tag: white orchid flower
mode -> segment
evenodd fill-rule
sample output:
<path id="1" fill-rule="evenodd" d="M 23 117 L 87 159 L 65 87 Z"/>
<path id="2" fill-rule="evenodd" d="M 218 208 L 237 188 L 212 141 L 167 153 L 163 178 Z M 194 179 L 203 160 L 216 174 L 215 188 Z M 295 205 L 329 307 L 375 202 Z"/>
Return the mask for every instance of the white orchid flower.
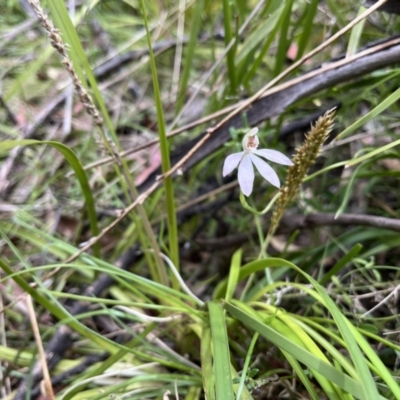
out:
<path id="1" fill-rule="evenodd" d="M 275 187 L 280 188 L 280 183 L 279 178 L 275 171 L 262 159 L 259 157 L 284 165 L 292 166 L 293 162 L 287 157 L 279 151 L 267 149 L 262 149 L 258 150 L 259 140 L 257 135 L 258 131 L 258 128 L 252 128 L 244 137 L 242 143 L 243 147 L 243 151 L 229 155 L 225 160 L 223 168 L 223 176 L 225 176 L 233 171 L 238 165 L 238 179 L 241 190 L 245 196 L 249 196 L 253 190 L 254 174 L 253 164 L 264 179 L 271 183 Z"/>

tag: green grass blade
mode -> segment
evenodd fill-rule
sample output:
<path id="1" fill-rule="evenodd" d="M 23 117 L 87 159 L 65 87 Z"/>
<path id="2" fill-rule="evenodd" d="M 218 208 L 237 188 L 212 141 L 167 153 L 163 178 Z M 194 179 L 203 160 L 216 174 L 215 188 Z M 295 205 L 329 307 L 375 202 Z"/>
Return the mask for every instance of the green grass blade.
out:
<path id="1" fill-rule="evenodd" d="M 76 29 L 71 20 L 67 9 L 63 0 L 56 0 L 48 2 L 48 3 L 54 23 L 60 30 L 63 35 L 63 39 L 68 43 L 67 50 L 70 57 L 73 63 L 75 70 L 83 85 L 87 88 L 86 77 L 92 90 L 94 99 L 100 110 L 109 131 L 115 143 L 118 145 L 118 139 L 112 122 L 110 118 L 102 96 L 98 87 L 97 81 L 93 74 L 92 69 L 87 58 L 78 35 Z"/>
<path id="2" fill-rule="evenodd" d="M 15 147 L 19 146 L 42 145 L 48 145 L 54 148 L 60 152 L 73 169 L 81 187 L 87 209 L 88 216 L 93 237 L 98 236 L 99 230 L 97 220 L 97 215 L 95 207 L 95 204 L 90 186 L 87 177 L 86 173 L 80 161 L 73 151 L 68 147 L 61 143 L 53 141 L 23 140 L 17 140 L 13 141 L 4 141 L 0 143 L 0 152 L 7 151 Z M 94 253 L 96 257 L 100 257 L 100 244 L 96 242 L 93 246 Z"/>
<path id="3" fill-rule="evenodd" d="M 367 160 L 371 159 L 371 158 L 381 154 L 390 149 L 399 145 L 400 145 L 400 139 L 393 142 L 383 146 L 371 151 L 364 155 L 363 156 L 357 157 L 347 162 L 346 166 L 352 166 Z"/>
<path id="4" fill-rule="evenodd" d="M 247 274 L 251 270 L 253 272 L 274 266 L 276 267 L 283 266 L 289 267 L 294 269 L 304 276 L 313 285 L 320 295 L 324 302 L 325 307 L 330 311 L 346 344 L 358 374 L 359 380 L 363 382 L 363 398 L 367 400 L 373 400 L 378 398 L 378 394 L 377 389 L 367 364 L 354 338 L 349 329 L 347 320 L 327 294 L 324 288 L 317 283 L 312 277 L 293 264 L 285 260 L 276 258 L 274 259 L 270 259 L 255 261 L 242 268 L 243 274 Z"/>
<path id="5" fill-rule="evenodd" d="M 70 389 L 68 393 L 64 393 L 63 400 L 69 400 L 73 398 L 77 394 L 81 392 L 88 383 L 83 382 L 93 377 L 101 375 L 106 369 L 110 368 L 118 361 L 123 358 L 126 354 L 126 350 L 118 350 L 115 354 L 111 354 L 109 357 L 94 368 L 87 371 L 84 375 L 80 377 L 81 384 L 76 385 L 76 387 Z M 134 338 L 124 345 L 129 348 L 133 348 L 141 344 L 145 338 L 154 328 L 153 324 L 149 324 L 145 329 Z"/>
<path id="6" fill-rule="evenodd" d="M 335 219 L 339 217 L 345 210 L 352 194 L 352 190 L 354 183 L 355 183 L 359 173 L 360 173 L 365 166 L 364 164 L 360 164 L 355 170 L 352 174 L 347 185 L 346 186 L 344 193 L 343 199 L 336 213 L 335 214 Z"/>
<path id="7" fill-rule="evenodd" d="M 292 11 L 293 0 L 287 0 L 281 18 L 282 22 L 281 23 L 280 36 L 278 44 L 277 52 L 275 56 L 275 64 L 273 72 L 274 76 L 276 76 L 281 73 L 284 66 L 286 60 L 286 56 L 289 45 L 288 33 L 291 19 L 290 19 Z"/>
<path id="8" fill-rule="evenodd" d="M 223 9 L 224 31 L 224 35 L 225 44 L 226 48 L 234 37 L 232 31 L 232 7 L 233 3 L 229 0 L 223 0 Z M 236 74 L 235 65 L 235 60 L 236 46 L 232 46 L 229 50 L 227 54 L 227 64 L 228 74 L 230 85 L 230 93 L 235 94 L 237 90 Z"/>
<path id="9" fill-rule="evenodd" d="M 216 399 L 234 399 L 233 386 L 231 371 L 230 360 L 229 343 L 225 323 L 225 318 L 224 311 L 220 303 L 214 302 L 210 302 L 208 305 L 213 348 L 215 382 Z"/>
<path id="10" fill-rule="evenodd" d="M 241 264 L 242 253 L 242 249 L 239 249 L 233 254 L 231 264 L 228 281 L 228 284 L 226 293 L 225 297 L 225 301 L 229 301 L 232 299 L 238 280 Z"/>
<path id="11" fill-rule="evenodd" d="M 341 338 L 335 334 L 329 329 L 330 325 L 327 320 L 328 329 L 322 326 L 323 322 L 319 322 L 311 321 L 306 317 L 300 320 L 297 315 L 292 318 L 293 322 L 299 325 L 311 337 L 317 345 L 324 349 L 325 353 L 329 354 L 333 359 L 336 365 L 340 365 L 349 375 L 355 379 L 357 379 L 357 373 L 354 367 L 348 359 L 337 349 L 335 345 L 336 343 L 341 346 L 344 346 L 345 344 Z M 325 336 L 323 336 L 316 331 L 311 326 L 318 329 Z M 333 344 L 325 338 L 327 337 L 331 338 L 335 342 Z"/>
<path id="12" fill-rule="evenodd" d="M 329 6 L 330 10 L 337 22 L 337 24 L 340 28 L 344 27 L 347 23 L 344 17 L 344 11 L 340 4 L 335 0 L 327 0 L 327 5 Z"/>
<path id="13" fill-rule="evenodd" d="M 247 372 L 249 368 L 250 363 L 252 354 L 253 354 L 256 343 L 259 336 L 259 334 L 255 333 L 250 344 L 243 367 L 243 369 L 241 373 L 239 386 L 237 392 L 236 400 L 239 400 L 245 387 L 245 383 Z"/>
<path id="14" fill-rule="evenodd" d="M 215 400 L 215 389 L 214 391 L 215 383 L 215 376 L 213 366 L 212 357 L 212 353 L 210 350 L 212 347 L 211 330 L 209 326 L 204 326 L 202 330 L 201 339 L 201 363 L 202 369 L 203 387 L 208 400 Z"/>
<path id="15" fill-rule="evenodd" d="M 389 107 L 399 100 L 400 96 L 400 88 L 394 92 L 390 95 L 377 106 L 370 111 L 355 122 L 343 131 L 337 136 L 336 140 L 342 139 L 348 136 L 355 131 L 380 114 Z"/>
<path id="16" fill-rule="evenodd" d="M 183 70 L 180 79 L 179 89 L 178 94 L 175 114 L 177 115 L 182 108 L 185 101 L 187 87 L 192 69 L 193 61 L 197 43 L 198 39 L 198 35 L 200 28 L 202 19 L 202 15 L 204 0 L 197 0 L 194 7 L 195 7 L 194 11 L 189 40 L 184 51 L 185 51 Z"/>
<path id="17" fill-rule="evenodd" d="M 353 27 L 351 31 L 346 54 L 348 56 L 350 56 L 356 53 L 360 45 L 360 42 L 363 31 L 365 25 L 366 19 L 364 19 L 358 24 L 354 27 Z M 357 17 L 367 10 L 366 9 L 366 8 L 362 6 L 361 5 L 357 14 Z"/>
<path id="18" fill-rule="evenodd" d="M 3 97 L 6 102 L 10 100 L 18 95 L 24 96 L 25 85 L 32 77 L 36 75 L 53 53 L 54 49 L 51 47 L 45 49 L 31 65 L 26 67 L 18 76 L 18 79 L 12 82 L 10 86 L 7 86 L 1 89 L 4 91 Z"/>
<path id="19" fill-rule="evenodd" d="M 157 112 L 157 117 L 162 163 L 162 171 L 167 172 L 171 166 L 170 162 L 168 138 L 167 139 L 161 94 L 159 86 L 155 59 L 152 47 L 151 38 L 147 18 L 145 1 L 141 0 L 142 9 L 144 24 L 146 29 L 150 60 L 154 93 Z M 175 266 L 179 271 L 179 249 L 177 223 L 172 176 L 168 176 L 164 181 L 167 214 L 169 242 L 170 258 Z"/>
<path id="20" fill-rule="evenodd" d="M 304 385 L 307 390 L 308 394 L 312 400 L 320 400 L 320 397 L 316 391 L 313 384 L 307 374 L 302 367 L 295 357 L 294 357 L 290 354 L 284 351 L 282 351 L 285 357 L 291 365 L 294 370 L 301 381 Z"/>
<path id="21" fill-rule="evenodd" d="M 400 386 L 399 384 L 392 375 L 374 349 L 370 345 L 367 341 L 353 325 L 348 322 L 348 326 L 351 332 L 356 339 L 359 345 L 371 362 L 375 368 L 377 372 L 381 378 L 387 385 L 392 392 L 395 399 L 400 399 Z"/>
<path id="22" fill-rule="evenodd" d="M 247 57 L 254 50 L 260 47 L 260 43 L 267 38 L 268 38 L 271 33 L 279 22 L 281 18 L 282 14 L 284 10 L 284 5 L 281 1 L 279 4 L 277 2 L 277 7 L 268 15 L 266 19 L 262 21 L 252 33 L 245 40 L 236 58 L 236 63 L 240 65 L 249 61 Z"/>
<path id="23" fill-rule="evenodd" d="M 81 323 L 63 308 L 59 306 L 57 301 L 47 299 L 46 297 L 40 294 L 38 290 L 33 288 L 20 276 L 14 276 L 13 280 L 39 304 L 47 310 L 54 316 L 61 321 L 63 321 L 78 333 L 92 341 L 94 341 L 108 351 L 115 353 L 115 348 L 113 342 L 110 340 L 102 337 L 101 335 L 94 332 Z M 6 275 L 12 275 L 13 271 L 9 265 L 0 258 L 0 268 L 4 271 Z M 0 229 L 0 234 L 8 243 L 11 248 L 12 244 Z"/>
<path id="24" fill-rule="evenodd" d="M 276 318 L 271 319 L 269 323 L 275 330 L 293 342 L 296 343 L 307 350 L 320 359 L 330 364 L 329 360 L 314 341 L 310 338 L 308 334 L 295 323 L 286 313 L 276 310 Z M 330 382 L 329 377 L 326 377 L 318 373 L 318 371 L 313 371 L 314 376 L 328 397 L 332 400 L 341 400 L 343 394 L 341 390 Z"/>
<path id="25" fill-rule="evenodd" d="M 241 47 L 240 51 L 236 57 L 236 63 L 238 71 L 237 73 L 239 78 L 242 82 L 247 83 L 255 73 L 262 62 L 265 55 L 273 41 L 280 26 L 281 15 L 284 9 L 283 3 L 279 3 L 281 4 L 263 21 L 259 25 L 249 36 Z M 253 60 L 254 53 L 259 49 L 257 48 L 261 46 L 261 50 L 254 61 Z"/>
<path id="26" fill-rule="evenodd" d="M 97 82 L 82 46 L 81 42 L 63 1 L 61 0 L 56 0 L 49 4 L 50 9 L 57 26 L 61 31 L 69 46 L 69 53 L 75 69 L 83 85 L 86 86 L 86 77 L 92 90 L 94 99 L 99 108 L 109 132 L 118 150 L 122 149 L 115 131 L 113 122 L 111 120 L 98 86 Z M 167 283 L 167 276 L 165 267 L 159 255 L 159 247 L 143 205 L 139 204 L 137 208 L 138 217 L 135 212 L 132 215 L 138 228 L 138 234 L 143 247 L 152 247 L 155 251 L 153 256 L 146 254 L 149 264 L 150 271 L 154 279 Z M 125 158 L 121 158 L 122 164 L 122 174 L 118 164 L 115 164 L 115 170 L 118 176 L 120 185 L 121 185 L 128 202 L 134 200 L 138 195 L 136 188 Z M 112 150 L 105 132 L 103 128 L 99 129 L 104 144 L 110 154 L 114 154 Z M 172 253 L 171 257 L 175 265 L 178 266 L 178 260 Z M 152 257 L 154 257 L 156 263 L 155 267 Z"/>
<path id="27" fill-rule="evenodd" d="M 359 244 L 355 244 L 348 252 L 348 253 L 337 262 L 319 281 L 320 285 L 324 285 L 329 282 L 329 281 L 332 277 L 333 276 L 337 275 L 341 270 L 343 268 L 357 256 L 363 247 L 363 246 Z"/>
<path id="28" fill-rule="evenodd" d="M 370 159 L 378 155 L 379 155 L 383 158 L 387 158 L 381 153 L 383 153 L 392 148 L 400 145 L 400 139 L 393 142 L 368 152 L 362 156 L 357 157 L 351 160 L 348 160 L 332 164 L 306 177 L 303 182 L 310 181 L 314 179 L 315 177 L 335 168 L 353 166 L 357 164 Z M 376 161 L 378 160 L 373 160 Z"/>
<path id="29" fill-rule="evenodd" d="M 306 6 L 304 11 L 305 15 L 304 21 L 302 24 L 302 32 L 299 38 L 298 43 L 298 47 L 296 57 L 296 61 L 300 59 L 304 55 L 307 45 L 312 37 L 312 32 L 315 27 L 313 22 L 318 8 L 319 0 L 311 0 Z"/>

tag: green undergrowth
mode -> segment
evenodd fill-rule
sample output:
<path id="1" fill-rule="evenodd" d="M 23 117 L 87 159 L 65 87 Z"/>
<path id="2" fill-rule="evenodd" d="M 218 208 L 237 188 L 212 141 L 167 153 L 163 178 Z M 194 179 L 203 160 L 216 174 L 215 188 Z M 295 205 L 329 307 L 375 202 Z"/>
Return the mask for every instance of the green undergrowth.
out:
<path id="1" fill-rule="evenodd" d="M 294 69 L 295 63 L 367 10 L 356 1 L 270 0 L 265 2 L 221 1 L 169 1 L 80 2 L 68 10 L 62 0 L 40 2 L 59 34 L 74 72 L 74 96 L 67 61 L 51 45 L 48 33 L 18 1 L 8 0 L 0 17 L 0 75 L 1 79 L 0 148 L 0 398 L 14 399 L 25 384 L 24 399 L 42 398 L 62 400 L 97 399 L 299 399 L 360 400 L 400 399 L 398 329 L 400 325 L 398 304 L 400 231 L 399 70 L 395 63 L 309 93 L 255 124 L 252 112 L 265 113 L 255 100 L 226 122 L 230 137 L 210 152 L 205 151 L 214 138 L 198 146 L 205 156 L 195 165 L 190 164 L 192 140 L 213 127 L 233 110 L 279 76 L 271 90 L 285 91 L 283 84 L 293 80 L 341 55 L 351 57 L 370 43 L 392 37 L 400 28 L 399 16 L 376 12 Z M 261 148 L 275 149 L 294 159 L 295 166 L 272 164 L 282 183 L 279 191 L 256 174 L 252 195 L 245 197 L 236 183 L 237 169 L 224 180 L 221 174 L 225 157 L 241 150 L 243 135 L 256 124 Z M 50 371 L 50 378 L 64 377 L 49 390 L 44 382 L 34 380 L 42 347 L 46 350 L 58 329 L 70 329 L 68 346 Z M 129 54 L 131 59 L 103 75 L 96 69 Z M 40 114 L 61 94 L 67 98 L 41 121 Z M 316 123 L 315 119 L 300 127 L 300 120 L 318 111 L 326 116 Z M 93 288 L 106 275 L 114 280 L 94 295 Z M 189 159 L 171 175 L 171 167 L 186 155 Z M 319 145 L 312 137 L 322 123 Z M 85 306 L 83 313 L 74 313 L 77 302 Z M 299 127 L 281 136 L 291 122 Z M 33 314 L 27 305 L 28 296 L 34 301 Z M 99 113 L 94 124 L 90 107 Z M 88 92 L 92 103 L 81 101 Z M 307 142 L 316 152 L 311 158 Z M 124 152 L 145 146 L 133 154 Z M 212 115 L 229 107 L 227 113 Z"/>

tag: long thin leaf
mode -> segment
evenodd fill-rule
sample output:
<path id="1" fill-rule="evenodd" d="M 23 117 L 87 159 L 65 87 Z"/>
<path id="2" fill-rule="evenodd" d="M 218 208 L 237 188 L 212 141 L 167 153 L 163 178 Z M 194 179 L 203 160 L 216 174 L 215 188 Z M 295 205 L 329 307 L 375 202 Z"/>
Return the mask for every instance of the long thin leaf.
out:
<path id="1" fill-rule="evenodd" d="M 239 249 L 233 254 L 231 264 L 228 281 L 228 284 L 226 293 L 225 297 L 225 301 L 229 301 L 232 299 L 238 280 L 241 264 L 242 253 L 242 249 Z"/>
<path id="2" fill-rule="evenodd" d="M 322 285 L 326 285 L 324 284 L 328 283 L 332 276 L 333 276 L 337 275 L 340 270 L 346 266 L 349 262 L 357 256 L 363 247 L 363 246 L 359 244 L 355 244 L 345 255 L 345 256 L 340 259 L 318 282 Z"/>
<path id="3" fill-rule="evenodd" d="M 353 28 L 352 28 L 348 45 L 347 49 L 346 56 L 350 56 L 356 53 L 359 47 L 362 34 L 365 24 L 366 20 L 364 19 L 358 24 Z M 367 10 L 366 9 L 366 8 L 362 6 L 361 5 L 357 14 L 357 17 Z"/>
<path id="4" fill-rule="evenodd" d="M 232 27 L 232 7 L 233 3 L 229 0 L 222 0 L 223 8 L 223 13 L 224 25 L 225 35 L 224 33 L 225 46 L 227 47 L 233 38 Z M 230 83 L 230 93 L 235 95 L 237 88 L 236 76 L 235 65 L 235 58 L 236 46 L 232 46 L 229 50 L 227 54 L 227 63 L 228 75 Z"/>
<path id="5" fill-rule="evenodd" d="M 214 364 L 215 384 L 216 400 L 225 399 L 234 399 L 234 395 L 232 387 L 233 382 L 232 381 L 230 361 L 229 344 L 225 323 L 224 311 L 220 303 L 214 302 L 210 302 L 208 305 L 210 320 L 210 324 L 213 348 Z"/>
<path id="6" fill-rule="evenodd" d="M 273 72 L 274 76 L 280 75 L 278 74 L 282 72 L 282 69 L 286 60 L 286 56 L 289 45 L 289 41 L 287 36 L 288 34 L 290 23 L 290 19 L 292 12 L 293 0 L 287 0 L 285 4 L 284 10 L 282 14 L 282 20 L 280 32 L 280 36 L 278 44 L 277 52 L 275 56 L 275 64 Z"/>
<path id="7" fill-rule="evenodd" d="M 150 33 L 147 18 L 145 1 L 141 0 L 142 12 L 147 35 L 147 40 L 150 57 L 150 62 L 157 113 L 158 131 L 159 135 L 162 163 L 162 170 L 165 174 L 171 167 L 168 139 L 166 133 L 166 129 L 162 102 L 154 54 L 153 52 Z M 170 257 L 175 267 L 179 270 L 179 248 L 178 237 L 177 220 L 175 206 L 174 192 L 172 176 L 169 176 L 164 179 L 164 186 L 166 199 L 166 203 L 168 227 L 169 245 Z"/>
<path id="8" fill-rule="evenodd" d="M 81 187 L 87 209 L 91 230 L 94 237 L 98 235 L 99 231 L 97 221 L 97 214 L 91 188 L 90 188 L 86 173 L 80 161 L 73 151 L 68 147 L 61 143 L 53 141 L 23 140 L 16 140 L 14 141 L 4 141 L 0 143 L 0 152 L 9 150 L 15 147 L 19 146 L 42 145 L 48 145 L 54 148 L 60 152 L 73 169 Z M 94 254 L 98 257 L 100 256 L 100 246 L 98 242 L 93 245 Z"/>
<path id="9" fill-rule="evenodd" d="M 211 330 L 209 326 L 205 326 L 202 330 L 201 339 L 201 361 L 202 369 L 203 385 L 205 393 L 208 399 L 215 400 L 215 377 L 212 360 L 212 353 L 210 350 L 212 346 Z"/>
<path id="10" fill-rule="evenodd" d="M 377 106 L 359 119 L 343 131 L 337 136 L 336 140 L 342 139 L 348 136 L 355 131 L 380 114 L 389 107 L 399 100 L 400 96 L 400 87 Z"/>
<path id="11" fill-rule="evenodd" d="M 180 110 L 181 110 L 186 98 L 186 92 L 190 75 L 192 68 L 196 46 L 198 38 L 198 34 L 201 26 L 202 12 L 204 5 L 204 0 L 197 0 L 194 5 L 195 7 L 194 12 L 189 39 L 189 41 L 185 49 L 185 54 L 182 74 L 179 81 L 179 88 L 178 93 L 175 113 L 178 114 Z"/>
<path id="12" fill-rule="evenodd" d="M 319 0 L 311 0 L 311 2 L 307 3 L 304 13 L 305 13 L 305 17 L 304 21 L 302 25 L 302 32 L 299 38 L 298 43 L 298 47 L 296 57 L 296 61 L 303 56 L 305 51 L 308 44 L 312 38 L 312 31 L 314 28 L 314 18 L 316 14 L 319 2 Z"/>

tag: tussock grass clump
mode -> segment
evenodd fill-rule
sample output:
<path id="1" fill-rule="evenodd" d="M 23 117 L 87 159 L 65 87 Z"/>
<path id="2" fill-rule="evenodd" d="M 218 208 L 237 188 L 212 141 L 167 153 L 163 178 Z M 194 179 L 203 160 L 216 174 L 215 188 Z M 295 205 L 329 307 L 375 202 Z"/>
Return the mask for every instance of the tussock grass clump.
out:
<path id="1" fill-rule="evenodd" d="M 399 307 L 395 300 L 400 282 L 399 114 L 400 38 L 400 21 L 343 0 L 328 1 L 310 0 L 243 2 L 170 1 L 78 2 L 28 0 L 46 33 L 27 13 L 16 0 L 8 0 L 6 7 L 13 15 L 0 15 L 0 70 L 5 82 L 0 100 L 0 398 L 5 400 L 48 399 L 52 400 L 155 399 L 221 400 L 300 399 L 355 400 L 400 399 L 398 360 Z M 102 158 L 92 130 L 98 131 L 110 157 Z M 224 149 L 239 144 L 242 134 L 246 134 L 239 152 Z M 231 172 L 238 166 L 241 191 L 238 197 L 238 183 Z M 329 134 L 339 134 L 328 146 L 323 146 Z M 74 106 L 71 80 L 80 102 Z M 33 96 L 25 96 L 32 86 L 41 89 Z"/>

